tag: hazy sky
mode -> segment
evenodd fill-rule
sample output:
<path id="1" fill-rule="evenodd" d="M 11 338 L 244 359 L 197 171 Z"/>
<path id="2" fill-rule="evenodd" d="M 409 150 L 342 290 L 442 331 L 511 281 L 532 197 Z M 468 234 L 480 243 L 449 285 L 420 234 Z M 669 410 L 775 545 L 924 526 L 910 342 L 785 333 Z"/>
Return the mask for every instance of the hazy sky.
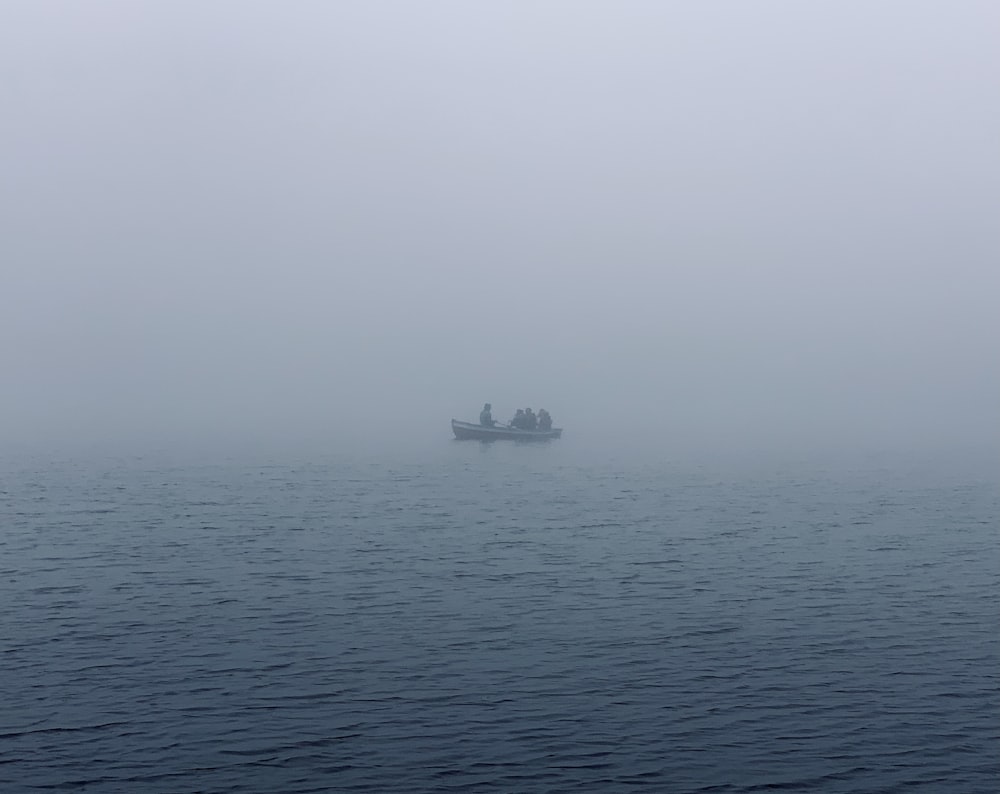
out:
<path id="1" fill-rule="evenodd" d="M 302 2 L 61 2 L 4 0 L 0 13 L 0 445 L 69 444 L 105 439 L 131 444 L 291 440 L 355 445 L 375 420 L 378 434 L 446 440 L 451 416 L 474 419 L 486 399 L 504 419 L 518 406 L 546 407 L 576 437 L 623 428 L 657 444 L 971 443 L 1000 440 L 1000 222 L 1000 4 L 992 2 Z"/>

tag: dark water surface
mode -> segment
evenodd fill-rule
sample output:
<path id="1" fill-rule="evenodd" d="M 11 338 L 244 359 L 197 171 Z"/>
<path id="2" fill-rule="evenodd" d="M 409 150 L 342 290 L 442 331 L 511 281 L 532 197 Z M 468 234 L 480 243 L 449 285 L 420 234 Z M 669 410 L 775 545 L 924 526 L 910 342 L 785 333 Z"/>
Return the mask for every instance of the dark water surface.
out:
<path id="1" fill-rule="evenodd" d="M 578 461 L 568 443 L 533 447 L 450 443 L 426 463 L 347 462 L 172 464 L 163 460 L 63 461 L 7 460 L 0 472 L 0 791 L 443 791 L 650 791 L 995 792 L 1000 790 L 1000 672 L 998 487 L 991 473 L 872 461 L 850 466 L 716 467 L 678 462 Z"/>

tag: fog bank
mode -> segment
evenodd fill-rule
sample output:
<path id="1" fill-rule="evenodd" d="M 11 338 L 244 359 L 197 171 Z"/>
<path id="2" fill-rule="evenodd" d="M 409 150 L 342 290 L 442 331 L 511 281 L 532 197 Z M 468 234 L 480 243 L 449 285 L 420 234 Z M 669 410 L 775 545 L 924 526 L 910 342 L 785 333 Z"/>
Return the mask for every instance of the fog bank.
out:
<path id="1" fill-rule="evenodd" d="M 0 130 L 0 372 L 0 441 L 10 449 L 110 443 L 125 447 L 279 445 L 323 448 L 434 444 L 448 437 L 450 417 L 474 419 L 487 399 L 500 419 L 527 405 L 548 408 L 569 437 L 648 448 L 981 447 L 1000 443 L 1000 369 L 996 365 L 1000 182 L 997 28 L 1000 12 L 993 3 L 691 4 L 566 2 L 534 4 L 249 2 L 91 3 L 81 6 L 8 1 L 0 10 L 0 92 L 6 115 Z"/>

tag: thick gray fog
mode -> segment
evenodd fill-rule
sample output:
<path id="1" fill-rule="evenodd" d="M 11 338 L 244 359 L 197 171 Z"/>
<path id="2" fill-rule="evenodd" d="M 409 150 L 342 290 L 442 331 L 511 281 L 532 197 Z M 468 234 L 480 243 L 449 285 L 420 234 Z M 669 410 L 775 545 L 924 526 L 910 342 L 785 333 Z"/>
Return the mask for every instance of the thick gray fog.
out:
<path id="1" fill-rule="evenodd" d="M 608 439 L 623 428 L 635 443 L 666 448 L 855 445 L 991 445 L 999 440 L 1000 108 L 1000 5 L 990 2 L 707 3 L 603 2 L 45 2 L 8 0 L 0 8 L 0 284 L 0 442 L 10 448 L 108 443 L 127 446 L 269 444 L 445 443 L 451 417 L 474 419 L 486 399 L 504 420 L 519 406 L 547 407 L 570 438 Z"/>

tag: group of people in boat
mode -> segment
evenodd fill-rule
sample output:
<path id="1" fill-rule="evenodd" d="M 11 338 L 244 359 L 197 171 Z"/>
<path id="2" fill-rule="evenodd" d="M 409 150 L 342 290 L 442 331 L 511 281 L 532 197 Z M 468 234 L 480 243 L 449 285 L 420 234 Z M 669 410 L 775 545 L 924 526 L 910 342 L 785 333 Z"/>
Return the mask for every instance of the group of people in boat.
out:
<path id="1" fill-rule="evenodd" d="M 523 430 L 530 430 L 549 431 L 552 427 L 552 419 L 549 413 L 544 409 L 539 409 L 537 416 L 530 407 L 523 409 L 519 408 L 511 421 L 507 423 L 507 427 Z M 496 426 L 497 422 L 492 417 L 492 407 L 490 403 L 486 403 L 480 414 L 480 425 L 491 427 Z"/>

